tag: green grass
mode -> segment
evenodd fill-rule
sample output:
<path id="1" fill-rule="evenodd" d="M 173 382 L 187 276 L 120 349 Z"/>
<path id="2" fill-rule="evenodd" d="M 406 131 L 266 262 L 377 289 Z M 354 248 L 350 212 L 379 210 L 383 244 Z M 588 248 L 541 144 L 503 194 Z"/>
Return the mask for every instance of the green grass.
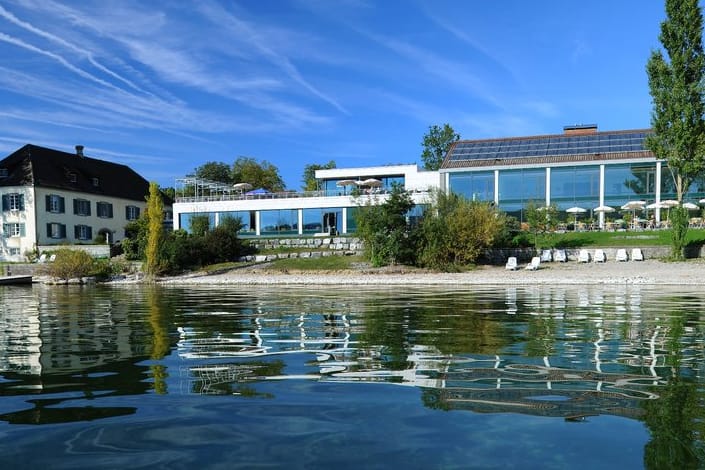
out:
<path id="1" fill-rule="evenodd" d="M 671 230 L 648 230 L 641 231 L 603 232 L 599 231 L 593 232 L 568 232 L 560 234 L 542 235 L 538 237 L 539 246 L 550 246 L 570 248 L 596 246 L 603 247 L 614 247 L 631 246 L 637 243 L 642 246 L 671 246 Z M 687 243 L 692 245 L 705 244 L 705 229 L 689 229 L 687 233 Z"/>
<path id="2" fill-rule="evenodd" d="M 318 258 L 294 258 L 278 259 L 272 263 L 272 268 L 280 270 L 320 271 L 330 271 L 347 270 L 353 268 L 356 263 L 360 263 L 365 261 L 361 256 L 327 256 Z"/>

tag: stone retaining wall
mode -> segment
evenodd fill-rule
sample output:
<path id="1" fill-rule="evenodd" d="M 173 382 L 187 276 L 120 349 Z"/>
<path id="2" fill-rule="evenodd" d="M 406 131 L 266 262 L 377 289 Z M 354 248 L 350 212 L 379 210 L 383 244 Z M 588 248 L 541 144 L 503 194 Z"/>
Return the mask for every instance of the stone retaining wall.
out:
<path id="1" fill-rule="evenodd" d="M 293 249 L 298 252 L 298 257 L 306 257 L 301 255 L 306 253 L 306 249 L 317 252 L 321 251 L 325 252 L 327 251 L 334 252 L 338 254 L 360 254 L 364 250 L 360 239 L 356 237 L 303 237 L 301 238 L 263 238 L 251 240 L 250 244 L 259 250 L 282 250 Z M 286 257 L 296 257 L 291 255 L 297 252 L 288 252 Z"/>

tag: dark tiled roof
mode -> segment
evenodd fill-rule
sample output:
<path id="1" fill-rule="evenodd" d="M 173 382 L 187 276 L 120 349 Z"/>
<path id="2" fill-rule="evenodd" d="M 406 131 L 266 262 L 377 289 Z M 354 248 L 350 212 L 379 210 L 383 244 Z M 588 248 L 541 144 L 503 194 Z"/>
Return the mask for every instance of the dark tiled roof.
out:
<path id="1" fill-rule="evenodd" d="M 441 167 L 442 169 L 471 168 L 493 166 L 504 166 L 574 162 L 602 161 L 620 159 L 654 158 L 653 153 L 644 147 L 644 139 L 653 131 L 649 129 L 595 132 L 567 132 L 563 134 L 476 140 L 463 140 L 455 142 L 449 150 Z"/>
<path id="2" fill-rule="evenodd" d="M 149 182 L 127 166 L 34 145 L 27 144 L 0 161 L 0 169 L 7 169 L 7 176 L 0 179 L 0 186 L 9 186 L 32 185 L 36 187 L 50 188 L 87 193 L 144 202 L 149 193 Z"/>

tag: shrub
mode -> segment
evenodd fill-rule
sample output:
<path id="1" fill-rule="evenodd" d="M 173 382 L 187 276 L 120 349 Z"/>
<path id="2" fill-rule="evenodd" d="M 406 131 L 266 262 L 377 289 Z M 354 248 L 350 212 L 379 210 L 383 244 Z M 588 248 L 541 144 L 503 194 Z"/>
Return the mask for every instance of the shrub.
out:
<path id="1" fill-rule="evenodd" d="M 94 275 L 95 271 L 95 261 L 91 255 L 84 251 L 80 250 L 74 250 L 64 248 L 56 250 L 53 254 L 56 255 L 54 261 L 45 265 L 46 273 L 50 276 L 61 279 L 68 279 Z"/>

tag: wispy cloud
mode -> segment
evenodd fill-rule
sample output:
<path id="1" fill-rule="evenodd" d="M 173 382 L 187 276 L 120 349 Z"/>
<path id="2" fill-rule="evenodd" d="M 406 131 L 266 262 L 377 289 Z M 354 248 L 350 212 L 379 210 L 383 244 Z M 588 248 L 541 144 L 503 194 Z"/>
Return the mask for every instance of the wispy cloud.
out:
<path id="1" fill-rule="evenodd" d="M 265 59 L 282 71 L 293 81 L 315 96 L 331 105 L 341 112 L 347 114 L 347 110 L 334 99 L 323 92 L 306 80 L 293 63 L 285 55 L 281 54 L 271 45 L 267 41 L 266 37 L 258 33 L 258 29 L 224 9 L 218 4 L 211 2 L 201 2 L 200 11 L 213 23 L 230 31 L 238 40 L 250 45 Z"/>
<path id="2" fill-rule="evenodd" d="M 20 27 L 37 35 L 66 48 L 78 53 L 83 56 L 95 67 L 113 78 L 122 82 L 137 91 L 146 92 L 144 90 L 128 79 L 115 72 L 102 64 L 94 58 L 91 52 L 44 30 L 36 27 L 29 23 L 21 20 L 0 5 L 0 16 Z"/>

